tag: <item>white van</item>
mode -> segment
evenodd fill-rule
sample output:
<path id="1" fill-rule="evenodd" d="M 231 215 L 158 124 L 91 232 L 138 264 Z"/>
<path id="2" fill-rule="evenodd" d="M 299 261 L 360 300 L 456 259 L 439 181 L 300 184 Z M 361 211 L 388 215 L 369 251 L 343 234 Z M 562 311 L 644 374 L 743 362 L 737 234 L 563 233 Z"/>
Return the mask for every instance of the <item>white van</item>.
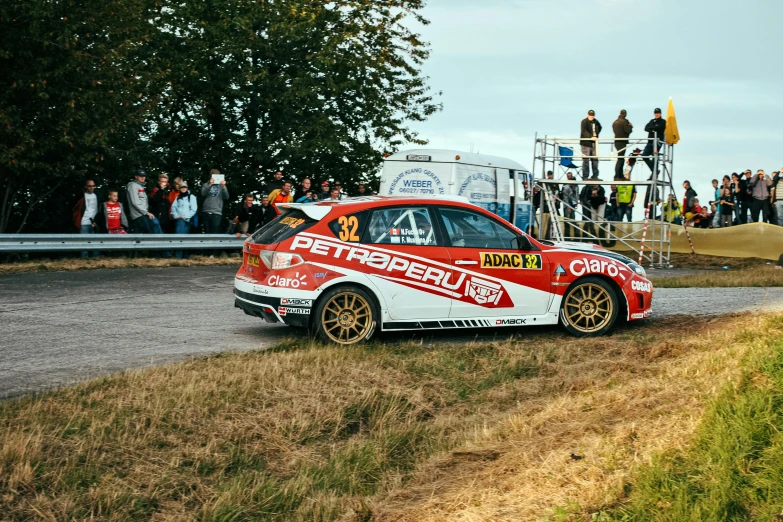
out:
<path id="1" fill-rule="evenodd" d="M 530 205 L 526 197 L 526 189 L 531 172 L 520 164 L 507 158 L 442 149 L 419 149 L 399 152 L 385 158 L 381 177 L 379 195 L 457 195 L 467 197 L 470 202 L 498 215 L 526 231 L 530 221 Z"/>

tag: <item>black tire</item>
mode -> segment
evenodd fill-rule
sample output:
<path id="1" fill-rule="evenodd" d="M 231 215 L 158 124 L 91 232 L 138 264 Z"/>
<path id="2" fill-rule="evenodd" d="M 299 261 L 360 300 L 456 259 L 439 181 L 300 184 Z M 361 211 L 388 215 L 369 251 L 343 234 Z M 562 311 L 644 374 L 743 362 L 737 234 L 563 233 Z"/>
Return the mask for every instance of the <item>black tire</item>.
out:
<path id="1" fill-rule="evenodd" d="M 344 345 L 348 345 L 366 341 L 371 338 L 375 330 L 378 317 L 378 310 L 374 300 L 365 290 L 354 286 L 342 286 L 328 290 L 317 302 L 312 319 L 312 329 L 315 336 L 324 341 Z"/>
<path id="2" fill-rule="evenodd" d="M 612 328 L 617 319 L 619 308 L 619 303 L 616 293 L 609 283 L 599 277 L 586 277 L 577 281 L 569 288 L 564 297 L 561 305 L 560 318 L 563 327 L 571 334 L 578 337 L 592 337 L 604 335 Z"/>

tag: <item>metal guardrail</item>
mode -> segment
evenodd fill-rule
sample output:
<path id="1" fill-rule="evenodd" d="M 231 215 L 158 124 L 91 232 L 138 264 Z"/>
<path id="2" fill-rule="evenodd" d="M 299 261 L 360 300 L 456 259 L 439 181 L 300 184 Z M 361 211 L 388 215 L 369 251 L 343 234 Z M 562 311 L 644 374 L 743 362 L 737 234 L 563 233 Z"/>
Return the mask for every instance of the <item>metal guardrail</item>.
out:
<path id="1" fill-rule="evenodd" d="M 123 235 L 97 234 L 0 234 L 0 253 L 45 252 L 116 251 L 175 250 L 241 250 L 245 238 L 237 238 L 233 235 L 223 234 L 127 234 Z"/>

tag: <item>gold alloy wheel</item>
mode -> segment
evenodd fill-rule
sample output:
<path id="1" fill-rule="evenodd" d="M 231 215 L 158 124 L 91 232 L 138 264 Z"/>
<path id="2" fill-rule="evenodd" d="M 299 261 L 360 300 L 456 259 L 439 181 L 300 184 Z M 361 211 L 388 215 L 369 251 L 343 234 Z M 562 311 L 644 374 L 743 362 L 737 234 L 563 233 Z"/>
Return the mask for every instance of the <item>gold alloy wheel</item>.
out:
<path id="1" fill-rule="evenodd" d="M 352 344 L 364 339 L 372 327 L 372 313 L 369 303 L 360 295 L 354 292 L 346 291 L 335 295 L 328 300 L 322 310 L 321 322 L 324 333 L 333 341 L 340 344 Z"/>
<path id="2" fill-rule="evenodd" d="M 592 283 L 585 283 L 575 288 L 567 297 L 564 307 L 565 316 L 570 325 L 577 330 L 584 333 L 591 333 L 601 330 L 610 322 L 613 315 L 613 301 L 608 291 L 600 285 Z"/>

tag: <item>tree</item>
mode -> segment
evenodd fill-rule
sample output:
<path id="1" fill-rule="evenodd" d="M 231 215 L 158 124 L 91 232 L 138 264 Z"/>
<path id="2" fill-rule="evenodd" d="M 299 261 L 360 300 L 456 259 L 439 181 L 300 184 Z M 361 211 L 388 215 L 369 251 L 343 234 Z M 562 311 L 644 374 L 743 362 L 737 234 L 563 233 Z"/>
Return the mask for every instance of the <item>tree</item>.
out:
<path id="1" fill-rule="evenodd" d="M 171 68 L 171 80 L 146 137 L 161 156 L 157 159 L 171 171 L 205 179 L 210 166 L 228 171 L 236 194 L 261 187 L 262 177 L 281 168 L 290 177 L 340 178 L 348 187 L 367 180 L 379 168 L 384 152 L 396 150 L 403 142 L 425 144 L 407 125 L 411 121 L 422 121 L 438 109 L 419 69 L 428 54 L 427 46 L 403 24 L 409 17 L 427 23 L 415 10 L 422 8 L 422 1 L 399 0 L 380 2 L 352 0 L 328 3 L 307 0 L 252 2 L 237 0 L 219 0 L 208 3 L 162 3 L 157 23 L 160 40 L 154 53 L 160 68 Z"/>
<path id="2" fill-rule="evenodd" d="M 0 232 L 22 229 L 31 213 L 54 193 L 84 177 L 101 176 L 114 166 L 122 155 L 132 155 L 150 99 L 144 95 L 145 72 L 132 73 L 138 51 L 152 35 L 150 26 L 143 23 L 144 4 L 136 0 L 25 2 L 21 0 L 0 3 L 0 63 L 4 87 L 0 92 Z M 38 221 L 52 218 L 51 213 L 41 212 Z"/>

